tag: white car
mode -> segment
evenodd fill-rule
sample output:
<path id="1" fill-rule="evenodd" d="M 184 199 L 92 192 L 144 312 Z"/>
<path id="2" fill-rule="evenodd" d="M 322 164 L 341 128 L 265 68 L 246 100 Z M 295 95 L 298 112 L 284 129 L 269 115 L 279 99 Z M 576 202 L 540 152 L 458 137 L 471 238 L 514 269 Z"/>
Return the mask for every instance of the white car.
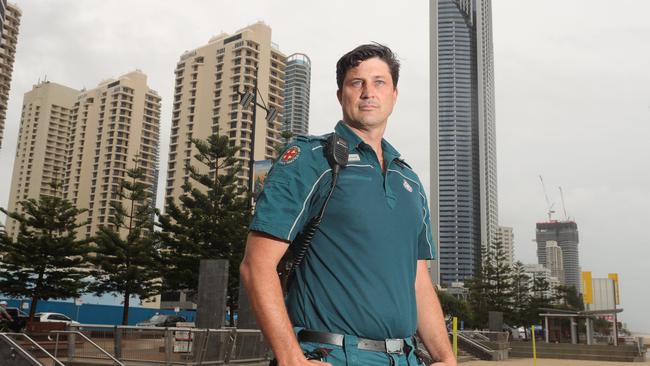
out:
<path id="1" fill-rule="evenodd" d="M 40 312 L 35 314 L 35 319 L 41 322 L 62 322 L 68 325 L 79 325 L 79 322 L 73 320 L 64 314 L 51 312 Z"/>

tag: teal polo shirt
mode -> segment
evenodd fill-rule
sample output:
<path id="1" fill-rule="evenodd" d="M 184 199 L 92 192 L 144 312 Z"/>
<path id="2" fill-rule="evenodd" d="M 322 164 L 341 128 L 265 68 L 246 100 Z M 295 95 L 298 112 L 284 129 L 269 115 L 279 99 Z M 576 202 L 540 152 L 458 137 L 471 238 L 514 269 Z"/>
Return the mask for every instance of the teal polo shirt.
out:
<path id="1" fill-rule="evenodd" d="M 339 122 L 334 130 L 348 141 L 350 152 L 348 166 L 341 170 L 338 181 L 321 223 L 302 264 L 297 270 L 286 299 L 289 315 L 294 325 L 314 330 L 353 335 L 370 339 L 405 338 L 414 335 L 417 325 L 417 315 L 415 295 L 415 280 L 417 259 L 434 259 L 434 244 L 431 235 L 428 205 L 423 186 L 411 168 L 399 158 L 399 153 L 385 140 L 381 140 L 386 166 L 383 172 L 373 149 L 343 123 Z M 256 209 L 250 230 L 262 232 L 290 243 L 311 218 L 317 215 L 330 188 L 331 170 L 325 155 L 325 137 L 299 137 L 289 145 L 270 171 L 256 205 Z"/>

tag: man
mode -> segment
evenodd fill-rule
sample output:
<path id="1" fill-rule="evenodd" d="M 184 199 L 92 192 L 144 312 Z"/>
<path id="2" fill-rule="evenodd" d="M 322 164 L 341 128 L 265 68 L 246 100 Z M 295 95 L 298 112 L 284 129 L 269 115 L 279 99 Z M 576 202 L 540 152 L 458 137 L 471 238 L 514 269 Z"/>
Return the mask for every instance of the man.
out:
<path id="1" fill-rule="evenodd" d="M 396 101 L 399 64 L 389 48 L 377 44 L 359 46 L 342 57 L 337 64 L 337 96 L 342 108 L 343 119 L 334 130 L 349 143 L 349 165 L 343 169 L 312 243 L 289 288 L 285 304 L 276 267 L 291 242 L 311 218 L 317 215 L 330 188 L 331 172 L 325 154 L 325 137 L 300 137 L 288 147 L 269 173 L 257 205 L 240 271 L 259 324 L 274 352 L 278 365 L 417 365 L 413 335 L 417 332 L 429 352 L 439 366 L 456 364 L 448 339 L 442 312 L 428 273 L 426 260 L 433 258 L 434 248 L 429 225 L 429 214 L 424 190 L 417 176 L 383 137 L 388 118 Z M 303 353 L 317 350 L 327 363 L 306 359 Z"/>
<path id="2" fill-rule="evenodd" d="M 7 305 L 8 305 L 6 301 L 2 300 L 4 301 L 0 301 L 0 322 L 2 321 L 6 321 L 10 323 L 13 322 L 13 317 L 8 313 L 6 309 Z"/>

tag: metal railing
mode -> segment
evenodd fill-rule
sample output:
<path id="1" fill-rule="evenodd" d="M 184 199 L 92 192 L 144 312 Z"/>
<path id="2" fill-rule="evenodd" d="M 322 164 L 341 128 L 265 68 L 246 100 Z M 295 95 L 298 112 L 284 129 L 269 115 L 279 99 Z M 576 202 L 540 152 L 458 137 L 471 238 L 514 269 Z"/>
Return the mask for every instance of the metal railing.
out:
<path id="1" fill-rule="evenodd" d="M 0 337 L 4 338 L 9 344 L 24 355 L 28 360 L 34 364 L 39 365 L 43 364 L 29 351 L 25 349 L 25 345 L 21 345 L 17 342 L 15 338 L 24 338 L 28 342 L 29 346 L 35 348 L 46 356 L 46 358 L 51 359 L 55 365 L 62 366 L 66 366 L 62 363 L 54 356 L 47 351 L 40 345 L 27 335 L 23 333 L 0 333 Z"/>
<path id="2" fill-rule="evenodd" d="M 458 333 L 482 342 L 508 342 L 510 339 L 510 332 L 487 331 L 483 330 L 463 330 L 458 332 Z"/>
<path id="3" fill-rule="evenodd" d="M 260 362 L 268 360 L 269 350 L 260 331 L 230 328 L 218 329 L 173 328 L 124 326 L 84 325 L 71 327 L 72 331 L 58 332 L 67 337 L 68 356 L 77 359 L 106 359 L 106 355 L 110 354 L 112 359 L 122 362 L 133 362 L 144 361 L 166 365 L 211 365 L 248 362 Z M 93 347 L 87 347 L 87 343 L 69 339 L 78 333 L 92 343 Z M 63 341 L 57 337 L 56 342 L 58 348 Z"/>
<path id="4" fill-rule="evenodd" d="M 493 350 L 489 348 L 483 344 L 472 338 L 467 336 L 466 334 L 460 333 L 458 335 L 459 340 L 463 341 L 467 344 L 474 348 L 476 348 L 482 352 L 488 355 L 492 354 Z"/>
<path id="5" fill-rule="evenodd" d="M 490 341 L 490 338 L 481 331 L 473 330 L 469 330 L 467 331 L 459 331 L 458 334 L 475 340 L 488 341 Z"/>
<path id="6" fill-rule="evenodd" d="M 95 349 L 99 351 L 113 361 L 115 365 L 121 366 L 125 365 L 109 353 L 94 342 L 89 338 L 79 331 L 66 331 L 54 330 L 50 332 L 56 334 L 56 340 L 54 353 L 54 357 L 57 357 L 58 351 L 59 340 L 61 334 L 68 334 L 68 358 L 74 358 L 74 352 L 77 348 L 73 346 L 71 350 L 69 345 L 76 345 L 76 335 L 81 336 L 84 340 L 92 345 Z"/>

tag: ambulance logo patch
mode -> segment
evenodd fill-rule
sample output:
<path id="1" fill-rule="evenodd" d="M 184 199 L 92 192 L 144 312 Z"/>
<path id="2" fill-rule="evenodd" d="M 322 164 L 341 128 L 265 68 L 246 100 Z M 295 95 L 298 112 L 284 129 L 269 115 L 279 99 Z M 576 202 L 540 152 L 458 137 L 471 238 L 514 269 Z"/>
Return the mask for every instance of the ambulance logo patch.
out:
<path id="1" fill-rule="evenodd" d="M 300 148 L 297 146 L 292 146 L 283 154 L 279 161 L 279 163 L 284 165 L 289 164 L 293 162 L 297 159 L 300 154 Z"/>
<path id="2" fill-rule="evenodd" d="M 413 189 L 409 183 L 404 179 L 403 182 L 403 186 L 407 191 L 412 193 L 413 191 Z"/>

